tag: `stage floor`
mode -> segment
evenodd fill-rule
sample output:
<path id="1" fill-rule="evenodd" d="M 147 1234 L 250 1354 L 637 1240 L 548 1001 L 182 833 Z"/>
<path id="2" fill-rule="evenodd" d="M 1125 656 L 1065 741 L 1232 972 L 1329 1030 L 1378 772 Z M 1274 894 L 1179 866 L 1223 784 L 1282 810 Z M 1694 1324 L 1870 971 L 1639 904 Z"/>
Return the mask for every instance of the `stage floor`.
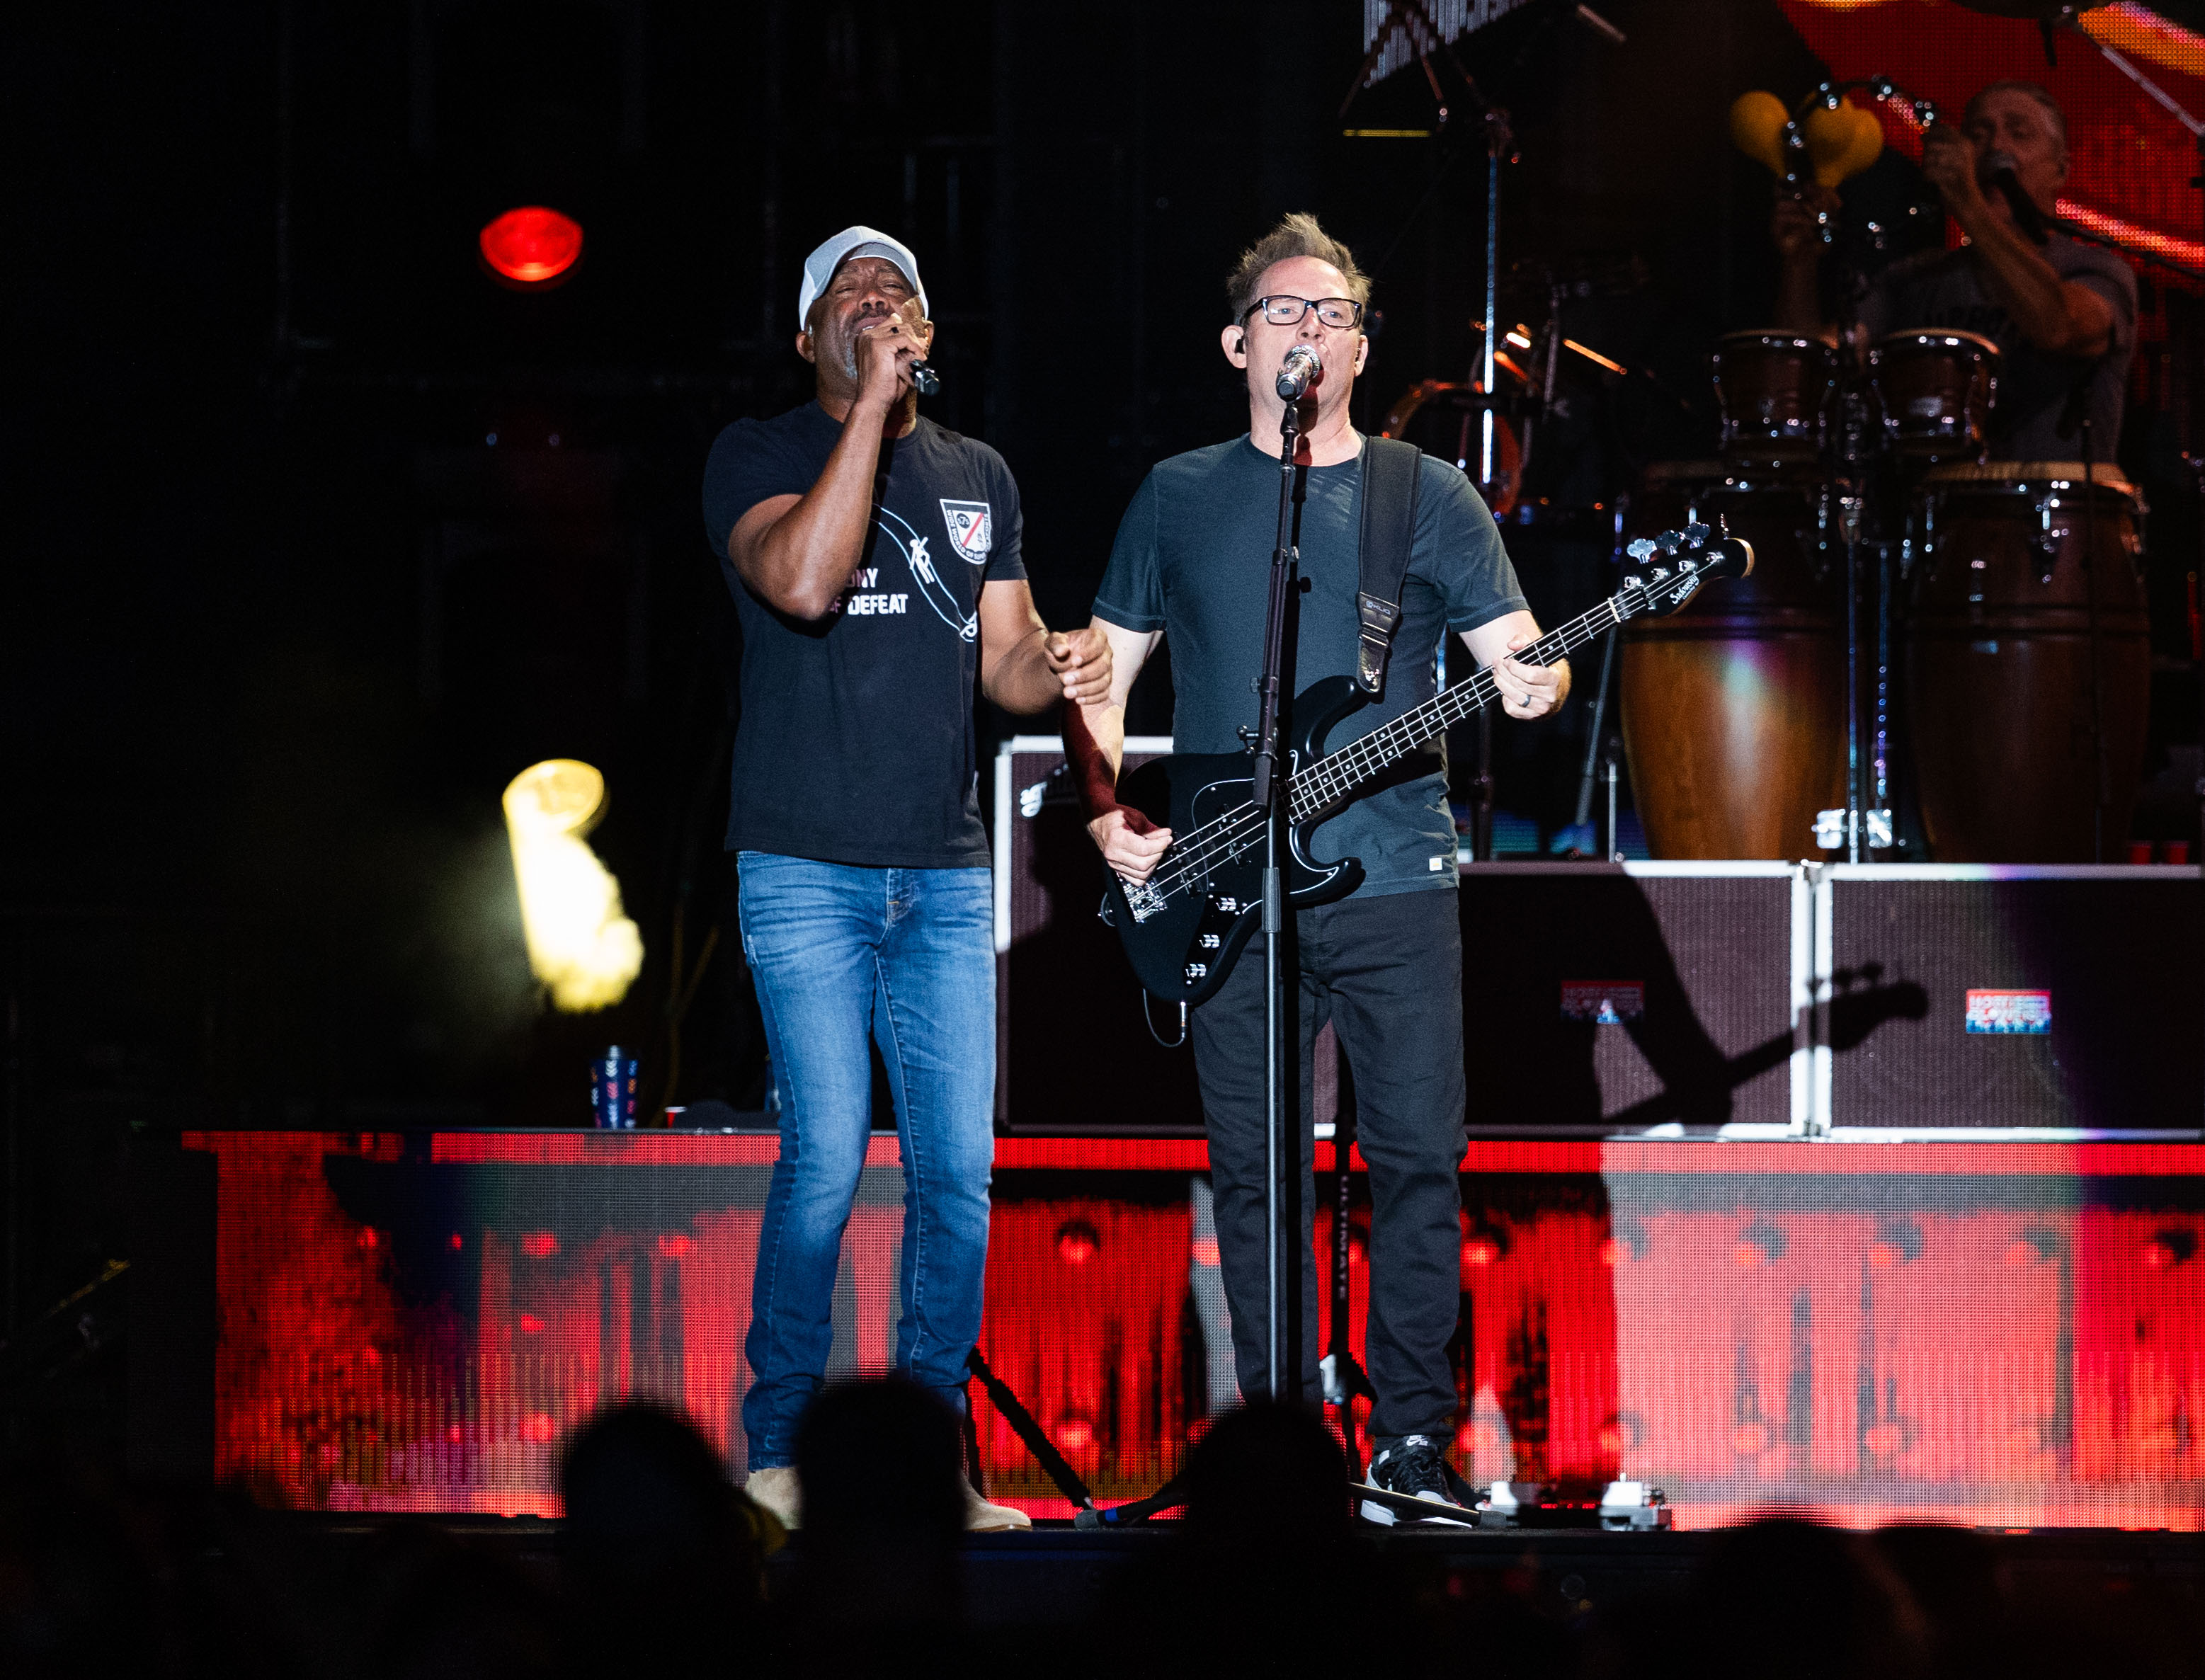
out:
<path id="1" fill-rule="evenodd" d="M 1636 1600 L 1683 1592 L 1714 1542 L 1709 1534 L 1675 1532 L 1635 1534 L 1553 1531 L 1382 1530 L 1360 1527 L 1357 1541 L 1466 1613 L 1499 1603 L 1559 1627 L 1582 1631 L 1590 1618 Z M 1116 1570 L 1172 1544 L 1177 1524 L 1162 1521 L 1123 1532 L 1095 1533 L 1043 1521 L 1032 1533 L 970 1536 L 965 1545 L 966 1611 L 973 1627 L 984 1632 L 1063 1628 L 1093 1618 Z M 2194 1536 L 2167 1532 L 2048 1530 L 1986 1534 L 2012 1602 L 2055 1591 L 2071 1604 L 2117 1603 L 2143 1594 L 2180 1606 L 2205 1607 L 2205 1549 Z M 560 1523 L 540 1519 L 441 1518 L 451 1530 L 548 1576 L 556 1569 Z M 275 1520 L 337 1570 L 373 1551 L 392 1520 L 297 1515 Z M 801 1537 L 770 1565 L 770 1578 L 781 1579 L 799 1564 Z"/>

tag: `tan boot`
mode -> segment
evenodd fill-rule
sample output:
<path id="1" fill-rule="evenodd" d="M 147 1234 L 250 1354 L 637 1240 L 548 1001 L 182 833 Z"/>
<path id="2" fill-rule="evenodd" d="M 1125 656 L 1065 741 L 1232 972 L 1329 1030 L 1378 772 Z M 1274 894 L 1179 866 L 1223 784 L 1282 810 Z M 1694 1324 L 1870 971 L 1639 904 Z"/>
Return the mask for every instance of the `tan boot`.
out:
<path id="1" fill-rule="evenodd" d="M 801 1507 L 801 1495 L 797 1470 L 793 1465 L 758 1469 L 751 1473 L 742 1489 L 749 1499 L 778 1520 L 784 1529 L 793 1531 L 799 1527 Z"/>
<path id="2" fill-rule="evenodd" d="M 1026 1513 L 1013 1507 L 991 1503 L 983 1498 L 968 1481 L 963 1484 L 966 1500 L 964 1527 L 967 1532 L 995 1532 L 1031 1529 L 1031 1521 Z"/>

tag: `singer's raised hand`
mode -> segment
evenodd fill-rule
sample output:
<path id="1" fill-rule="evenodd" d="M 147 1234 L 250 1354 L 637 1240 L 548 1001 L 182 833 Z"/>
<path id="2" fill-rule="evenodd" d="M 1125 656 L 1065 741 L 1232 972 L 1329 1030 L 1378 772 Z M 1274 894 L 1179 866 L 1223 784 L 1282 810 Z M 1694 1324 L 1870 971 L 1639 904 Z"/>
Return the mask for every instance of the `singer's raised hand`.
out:
<path id="1" fill-rule="evenodd" d="M 1931 125 L 1924 133 L 1921 168 L 1923 177 L 1936 189 L 1946 208 L 1964 222 L 1968 216 L 1986 207 L 1977 174 L 1979 152 L 1976 145 L 1962 131 L 1942 123 Z"/>
<path id="2" fill-rule="evenodd" d="M 860 326 L 855 335 L 860 400 L 891 407 L 912 388 L 911 366 L 928 355 L 934 324 L 924 317 L 919 300 L 910 297 L 891 314 L 879 316 Z"/>
<path id="3" fill-rule="evenodd" d="M 1780 261 L 1818 261 L 1822 252 L 1818 213 L 1835 214 L 1840 205 L 1835 191 L 1809 181 L 1796 195 L 1779 188 L 1772 213 L 1770 236 Z"/>

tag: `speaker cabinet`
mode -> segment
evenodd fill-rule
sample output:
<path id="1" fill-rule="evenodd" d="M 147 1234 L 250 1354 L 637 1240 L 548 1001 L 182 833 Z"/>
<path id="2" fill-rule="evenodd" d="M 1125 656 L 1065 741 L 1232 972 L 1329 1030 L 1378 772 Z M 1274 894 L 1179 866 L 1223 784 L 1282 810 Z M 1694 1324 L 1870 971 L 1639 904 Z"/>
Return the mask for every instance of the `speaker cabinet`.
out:
<path id="1" fill-rule="evenodd" d="M 1864 987 L 1919 988 L 1919 1018 L 1892 1018 L 1853 1048 L 1833 1047 L 1826 1110 L 1837 1128 L 2043 1127 L 2113 1131 L 2196 1130 L 2205 1105 L 2205 983 L 2201 983 L 2201 891 L 2196 867 L 1831 866 L 1823 870 L 1821 938 L 1834 1010 Z"/>
<path id="2" fill-rule="evenodd" d="M 1465 1049 L 1471 1129 L 1724 1124 L 1789 1128 L 1803 1117 L 1806 1072 L 1804 1036 L 1794 1038 L 1806 993 L 1796 929 L 1803 933 L 1810 904 L 1799 871 L 1789 864 L 1477 864 L 1463 865 L 1459 901 L 1465 953 Z"/>
<path id="3" fill-rule="evenodd" d="M 1204 1132 L 1192 1048 L 1165 1048 L 1182 1032 L 1177 1009 L 1144 997 L 1114 932 L 1099 919 L 1104 868 L 1089 836 L 1067 775 L 1060 738 L 1020 736 L 1000 747 L 996 765 L 994 857 L 998 991 L 996 1127 L 1001 1136 L 1200 1137 Z M 1312 1050 L 1314 1117 L 1322 1137 L 1337 1115 L 1340 1076 L 1337 1041 L 1328 1024 Z M 1168 737 L 1131 737 L 1126 741 L 1120 769 L 1129 770 L 1172 750 Z"/>
<path id="4" fill-rule="evenodd" d="M 1145 998 L 1113 931 L 1097 917 L 1103 891 L 1102 864 L 1085 829 L 1058 738 L 1021 736 L 1002 746 L 996 759 L 995 816 L 998 1069 L 996 1104 L 997 1131 L 1005 1136 L 1201 1136 L 1202 1119 L 1191 1048 L 1166 1048 L 1156 1041 L 1180 1035 L 1178 1011 Z M 1123 769 L 1170 751 L 1168 738 L 1132 737 L 1126 740 Z"/>

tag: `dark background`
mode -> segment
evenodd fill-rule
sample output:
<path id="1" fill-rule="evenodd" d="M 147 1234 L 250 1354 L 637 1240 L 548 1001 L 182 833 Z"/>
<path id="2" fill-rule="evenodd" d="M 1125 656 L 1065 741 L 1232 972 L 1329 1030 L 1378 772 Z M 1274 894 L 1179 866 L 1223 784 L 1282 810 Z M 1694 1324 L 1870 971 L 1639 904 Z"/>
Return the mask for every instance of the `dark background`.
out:
<path id="1" fill-rule="evenodd" d="M 1451 121 L 1433 139 L 1346 139 L 1342 127 L 1433 128 L 1434 102 L 1413 69 L 1338 110 L 1361 61 L 1358 5 L 1136 0 L 1109 9 L 837 0 L 706 5 L 645 0 L 140 6 L 91 3 L 18 17 L 3 62 L 13 247 L 4 642 L 7 1322 L 32 1316 L 122 1247 L 122 1149 L 130 1125 L 586 1124 L 585 1058 L 615 1038 L 644 1056 L 648 1111 L 668 1101 L 755 1106 L 760 1063 L 720 854 L 737 645 L 697 505 L 700 465 L 720 425 L 805 401 L 809 380 L 790 343 L 802 255 L 849 222 L 881 225 L 917 248 L 940 329 L 938 419 L 1001 448 L 1021 482 L 1036 599 L 1051 624 L 1083 622 L 1125 499 L 1156 458 L 1241 430 L 1245 405 L 1216 347 L 1225 270 L 1284 211 L 1314 210 L 1375 273 L 1385 320 L 1361 399 L 1376 413 L 1418 378 L 1465 377 L 1482 307 L 1486 162 L 1474 114 L 1450 80 Z M 1756 86 L 1796 98 L 1823 74 L 1769 0 L 1604 0 L 1627 44 L 1608 43 L 1554 0 L 1536 0 L 1461 43 L 1462 60 L 1513 116 L 1521 156 L 1503 178 L 1502 254 L 1597 282 L 1569 304 L 1572 334 L 1653 377 L 1568 376 L 1572 414 L 1540 440 L 1531 488 L 1560 503 L 1611 498 L 1643 461 L 1709 453 L 1704 353 L 1714 334 L 1767 318 L 1768 178 L 1727 144 L 1730 98 Z M 547 1014 L 527 972 L 497 795 L 519 769 L 555 755 L 603 768 L 612 804 L 593 840 L 643 930 L 647 964 L 625 1005 L 579 1022 Z M 494 285 L 475 255 L 480 226 L 519 203 L 554 205 L 585 226 L 587 254 L 566 284 L 528 295 Z M 1584 727 L 1581 706 L 1549 725 L 1505 730 L 1501 803 L 1548 834 L 1567 820 Z M 1550 624 L 1602 593 L 1607 544 L 1532 531 L 1510 538 L 1535 608 Z M 1890 154 L 1858 190 L 1903 211 L 1913 171 Z M 1542 320 L 1548 282 L 1530 275 L 1503 291 L 1503 320 Z M 1135 697 L 1134 730 L 1168 731 L 1169 685 L 1160 673 Z M 678 986 L 719 935 L 685 1017 Z M 2127 454 L 2166 447 L 2144 416 Z M 2175 505 L 2154 543 L 2186 541 Z"/>

